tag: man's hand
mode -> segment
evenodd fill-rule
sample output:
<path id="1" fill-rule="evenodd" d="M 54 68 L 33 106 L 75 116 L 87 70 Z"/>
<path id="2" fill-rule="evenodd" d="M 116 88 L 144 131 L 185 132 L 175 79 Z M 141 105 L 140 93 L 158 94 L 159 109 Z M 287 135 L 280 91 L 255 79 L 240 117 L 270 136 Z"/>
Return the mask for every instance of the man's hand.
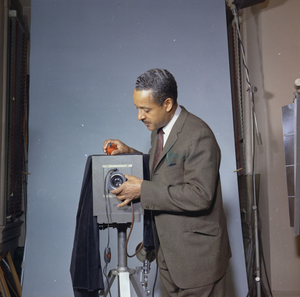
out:
<path id="1" fill-rule="evenodd" d="M 117 147 L 117 149 L 113 151 L 112 151 L 111 155 L 116 155 L 121 154 L 132 153 L 134 152 L 133 148 L 130 147 L 120 141 L 121 140 L 115 139 L 108 139 L 110 140 L 105 140 L 103 146 L 103 151 L 106 155 L 108 154 L 107 149 L 108 143 L 112 143 L 116 145 Z"/>
<path id="2" fill-rule="evenodd" d="M 141 185 L 143 180 L 134 176 L 128 175 L 124 175 L 127 180 L 127 181 L 120 186 L 116 189 L 112 191 L 111 192 L 111 193 L 116 195 L 117 198 L 123 202 L 118 205 L 119 208 L 128 204 L 133 200 L 139 198 L 141 193 Z"/>

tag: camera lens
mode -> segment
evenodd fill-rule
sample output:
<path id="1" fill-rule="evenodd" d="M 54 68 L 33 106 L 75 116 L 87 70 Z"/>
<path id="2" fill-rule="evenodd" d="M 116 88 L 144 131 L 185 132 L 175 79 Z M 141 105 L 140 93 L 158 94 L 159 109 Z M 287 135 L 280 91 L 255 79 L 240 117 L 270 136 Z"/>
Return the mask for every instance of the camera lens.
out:
<path id="1" fill-rule="evenodd" d="M 110 186 L 114 189 L 118 188 L 121 184 L 123 184 L 126 180 L 123 174 L 121 173 L 116 173 L 112 175 L 110 179 Z"/>
<path id="2" fill-rule="evenodd" d="M 117 176 L 112 177 L 111 182 L 111 184 L 115 187 L 119 187 L 123 182 L 122 178 L 120 176 L 116 175 Z"/>

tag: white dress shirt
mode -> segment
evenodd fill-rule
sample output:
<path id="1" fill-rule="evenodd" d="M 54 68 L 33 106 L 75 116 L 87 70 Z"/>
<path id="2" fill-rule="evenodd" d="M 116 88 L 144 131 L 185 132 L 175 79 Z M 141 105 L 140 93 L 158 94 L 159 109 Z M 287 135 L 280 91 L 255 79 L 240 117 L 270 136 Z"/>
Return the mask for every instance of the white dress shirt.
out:
<path id="1" fill-rule="evenodd" d="M 172 129 L 172 128 L 176 121 L 181 111 L 182 110 L 180 106 L 178 105 L 176 109 L 175 113 L 169 123 L 165 126 L 162 129 L 164 133 L 163 135 L 164 143 L 163 141 L 163 146 L 165 145 Z"/>

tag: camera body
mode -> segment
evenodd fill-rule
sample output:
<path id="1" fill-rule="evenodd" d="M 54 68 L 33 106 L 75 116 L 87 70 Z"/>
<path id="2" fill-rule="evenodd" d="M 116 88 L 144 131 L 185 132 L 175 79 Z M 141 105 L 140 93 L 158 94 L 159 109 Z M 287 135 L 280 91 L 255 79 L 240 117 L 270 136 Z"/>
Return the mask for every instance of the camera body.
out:
<path id="1" fill-rule="evenodd" d="M 130 205 L 127 205 L 123 207 L 117 207 L 121 202 L 111 191 L 115 189 L 125 182 L 126 182 L 125 174 L 132 175 L 137 177 L 143 179 L 143 155 L 131 154 L 125 154 L 123 155 L 117 155 L 113 156 L 107 155 L 100 155 L 92 156 L 92 174 L 93 196 L 93 215 L 97 217 L 98 224 L 111 224 L 115 223 L 119 224 L 126 223 L 131 223 L 132 219 L 132 211 Z M 133 200 L 134 218 L 136 222 L 141 221 L 141 216 L 143 213 L 141 206 L 140 201 Z"/>

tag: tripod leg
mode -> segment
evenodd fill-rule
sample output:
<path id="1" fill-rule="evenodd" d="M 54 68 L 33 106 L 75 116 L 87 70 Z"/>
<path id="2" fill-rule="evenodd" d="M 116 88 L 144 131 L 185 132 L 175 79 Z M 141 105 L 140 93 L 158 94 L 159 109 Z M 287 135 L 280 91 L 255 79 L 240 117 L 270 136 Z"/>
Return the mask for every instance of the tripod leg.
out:
<path id="1" fill-rule="evenodd" d="M 253 281 L 249 291 L 246 297 L 251 297 L 251 295 L 255 285 L 255 281 Z"/>
<path id="2" fill-rule="evenodd" d="M 119 277 L 119 296 L 122 297 L 130 297 L 130 288 L 129 275 L 129 271 L 126 271 L 122 272 L 122 271 L 118 273 Z"/>
<path id="3" fill-rule="evenodd" d="M 106 289 L 100 291 L 100 296 L 106 297 L 110 291 L 110 289 L 115 279 L 116 275 L 117 274 L 113 273 L 114 271 L 115 270 L 109 272 L 108 280 L 107 278 L 105 286 Z"/>
<path id="4" fill-rule="evenodd" d="M 145 292 L 145 291 L 141 283 L 137 274 L 132 274 L 134 275 L 130 275 L 130 279 L 135 291 L 137 296 L 139 297 L 143 297 L 143 296 L 145 297 L 149 295 Z"/>

